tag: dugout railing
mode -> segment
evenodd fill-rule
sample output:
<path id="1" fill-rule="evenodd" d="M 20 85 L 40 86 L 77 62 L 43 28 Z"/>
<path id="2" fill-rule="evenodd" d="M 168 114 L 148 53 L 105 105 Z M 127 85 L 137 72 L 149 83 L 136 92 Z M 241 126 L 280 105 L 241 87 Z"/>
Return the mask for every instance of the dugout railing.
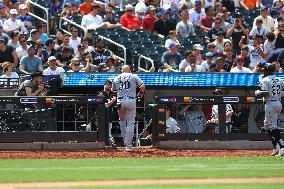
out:
<path id="1" fill-rule="evenodd" d="M 107 110 L 103 101 L 102 98 L 94 96 L 54 96 L 32 97 L 21 97 L 1 96 L 0 101 L 1 106 L 0 113 L 0 143 L 37 143 L 41 142 L 48 143 L 75 143 L 98 142 L 103 143 L 103 146 L 107 145 L 108 127 L 108 123 Z M 47 123 L 53 119 L 53 110 L 62 105 L 82 105 L 87 108 L 93 107 L 96 111 L 95 118 L 86 122 L 95 125 L 86 130 L 87 125 L 85 125 L 85 129 L 76 131 L 59 131 L 51 127 L 53 129 L 48 129 Z M 40 108 L 35 108 L 36 106 L 40 106 Z M 72 114 L 71 116 L 77 116 Z M 2 106 L 6 105 L 6 107 Z"/>
<path id="2" fill-rule="evenodd" d="M 164 141 L 243 141 L 241 140 L 250 141 L 268 141 L 269 139 L 266 133 L 260 132 L 260 129 L 258 133 L 226 133 L 226 104 L 263 104 L 263 99 L 257 97 L 251 96 L 223 96 L 219 97 L 209 96 L 167 96 L 163 97 L 156 97 L 156 104 L 152 104 L 152 106 L 150 114 L 152 114 L 152 145 L 155 146 L 159 146 L 159 142 Z M 217 133 L 166 133 L 166 111 L 167 107 L 172 106 L 178 106 L 181 104 L 199 104 L 197 105 L 205 104 L 218 105 L 219 121 L 219 132 Z"/>

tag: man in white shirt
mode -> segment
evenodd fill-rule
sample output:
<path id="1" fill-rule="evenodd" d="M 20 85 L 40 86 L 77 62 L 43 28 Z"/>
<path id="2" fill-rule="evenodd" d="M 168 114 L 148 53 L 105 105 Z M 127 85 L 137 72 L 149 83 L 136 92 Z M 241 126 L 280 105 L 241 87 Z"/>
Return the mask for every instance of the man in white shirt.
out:
<path id="1" fill-rule="evenodd" d="M 269 31 L 270 30 L 265 27 L 263 27 L 263 21 L 260 17 L 259 19 L 256 19 L 255 22 L 256 23 L 254 27 L 252 29 L 249 34 L 250 37 L 257 35 L 260 35 L 264 37 Z"/>
<path id="2" fill-rule="evenodd" d="M 232 68 L 230 72 L 233 73 L 252 73 L 252 71 L 250 69 L 243 66 L 244 62 L 244 58 L 240 55 L 238 57 L 237 55 L 236 62 L 236 66 L 233 68 Z"/>
<path id="3" fill-rule="evenodd" d="M 212 52 L 208 52 L 204 55 L 206 56 L 206 60 L 201 63 L 201 72 L 209 72 L 210 68 L 210 67 L 212 64 L 212 62 L 214 55 Z"/>
<path id="4" fill-rule="evenodd" d="M 274 30 L 274 19 L 270 16 L 268 14 L 268 8 L 266 7 L 262 7 L 260 12 L 260 16 L 256 17 L 254 20 L 254 28 L 256 25 L 256 21 L 257 19 L 261 19 L 263 22 L 263 26 L 268 29 L 268 33 L 269 32 Z"/>
<path id="5" fill-rule="evenodd" d="M 17 10 L 16 9 L 12 9 L 8 12 L 10 13 L 9 19 L 4 22 L 3 26 L 5 33 L 11 34 L 12 32 L 17 31 L 21 34 L 26 32 L 27 31 L 24 25 L 24 23 L 19 20 L 16 19 L 16 18 L 18 14 Z"/>
<path id="6" fill-rule="evenodd" d="M 66 71 L 61 67 L 57 67 L 57 61 L 56 57 L 52 56 L 48 58 L 48 61 L 49 67 L 44 70 L 43 71 L 43 75 L 60 75 L 60 73 L 64 73 Z"/>
<path id="7" fill-rule="evenodd" d="M 183 20 L 179 22 L 176 26 L 176 28 L 177 36 L 181 38 L 186 38 L 190 36 L 194 36 L 195 34 L 195 32 L 193 24 L 190 22 L 189 21 L 189 15 L 188 11 L 184 10 L 185 11 L 182 11 L 181 15 L 182 19 Z"/>
<path id="8" fill-rule="evenodd" d="M 27 42 L 24 36 L 21 36 L 19 39 L 20 46 L 16 48 L 16 52 L 19 58 L 20 61 L 21 59 L 21 58 L 28 55 L 27 48 L 28 50 Z"/>
<path id="9" fill-rule="evenodd" d="M 106 27 L 106 23 L 103 23 L 103 20 L 101 16 L 99 15 L 98 15 L 100 11 L 100 6 L 98 5 L 93 5 L 91 8 L 91 12 L 88 14 L 83 16 L 82 20 L 81 25 L 82 26 L 88 29 L 107 28 Z"/>
<path id="10" fill-rule="evenodd" d="M 76 52 L 79 44 L 81 44 L 81 39 L 82 38 L 78 37 L 78 29 L 76 27 L 72 27 L 70 30 L 71 34 L 71 39 L 70 37 L 69 45 L 74 51 L 75 52 Z"/>
<path id="11" fill-rule="evenodd" d="M 167 108 L 166 113 L 166 124 L 167 130 L 166 128 L 166 133 L 177 133 L 180 129 L 177 122 L 174 118 L 170 117 L 170 114 L 171 112 L 169 108 Z"/>
<path id="12" fill-rule="evenodd" d="M 198 26 L 200 19 L 203 16 L 205 16 L 205 11 L 203 7 L 202 9 L 202 5 L 201 0 L 195 0 L 195 7 L 191 9 L 189 9 L 189 21 L 193 23 L 194 26 Z"/>

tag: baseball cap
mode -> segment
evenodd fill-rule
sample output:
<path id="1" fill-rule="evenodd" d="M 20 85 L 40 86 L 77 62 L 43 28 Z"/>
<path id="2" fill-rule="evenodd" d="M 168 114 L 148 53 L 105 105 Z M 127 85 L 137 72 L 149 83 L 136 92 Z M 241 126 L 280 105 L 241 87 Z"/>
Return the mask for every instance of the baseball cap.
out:
<path id="1" fill-rule="evenodd" d="M 201 0 L 195 0 L 195 5 L 201 5 Z"/>
<path id="2" fill-rule="evenodd" d="M 45 43 L 45 46 L 47 46 L 54 41 L 52 38 L 48 38 Z"/>
<path id="3" fill-rule="evenodd" d="M 261 61 L 256 65 L 259 67 L 264 68 L 264 66 L 268 63 L 265 61 Z"/>
<path id="4" fill-rule="evenodd" d="M 17 10 L 16 9 L 12 9 L 8 12 L 11 14 L 18 14 Z"/>
<path id="5" fill-rule="evenodd" d="M 169 48 L 171 48 L 175 46 L 179 46 L 179 44 L 175 42 L 171 42 L 169 45 Z"/>
<path id="6" fill-rule="evenodd" d="M 151 4 L 148 8 L 148 10 L 156 10 L 156 8 L 152 5 Z"/>
<path id="7" fill-rule="evenodd" d="M 134 8 L 131 4 L 127 4 L 125 7 L 125 10 L 133 10 Z"/>
<path id="8" fill-rule="evenodd" d="M 226 34 L 222 31 L 218 31 L 216 35 L 218 36 L 222 35 L 223 36 Z"/>
<path id="9" fill-rule="evenodd" d="M 208 52 L 204 55 L 207 57 L 213 57 L 215 55 L 211 52 Z"/>
<path id="10" fill-rule="evenodd" d="M 35 50 L 35 46 L 33 45 L 31 45 L 27 47 L 28 51 L 30 48 L 34 48 Z"/>
<path id="11" fill-rule="evenodd" d="M 99 37 L 99 38 L 96 39 L 96 43 L 103 42 L 103 39 Z"/>
<path id="12" fill-rule="evenodd" d="M 223 57 L 219 56 L 218 56 L 214 58 L 214 61 L 215 63 L 220 60 L 223 60 Z"/>
<path id="13" fill-rule="evenodd" d="M 20 4 L 19 6 L 19 10 L 26 9 L 27 9 L 27 8 L 26 4 Z"/>
<path id="14" fill-rule="evenodd" d="M 58 59 L 54 56 L 50 56 L 48 59 L 48 63 L 49 62 L 53 60 L 57 60 Z"/>
<path id="15" fill-rule="evenodd" d="M 195 44 L 193 47 L 194 51 L 195 49 L 198 50 L 204 50 L 200 44 Z"/>
<path id="16" fill-rule="evenodd" d="M 264 6 L 265 7 L 261 7 L 260 11 L 262 12 L 263 11 L 268 11 L 268 7 Z"/>

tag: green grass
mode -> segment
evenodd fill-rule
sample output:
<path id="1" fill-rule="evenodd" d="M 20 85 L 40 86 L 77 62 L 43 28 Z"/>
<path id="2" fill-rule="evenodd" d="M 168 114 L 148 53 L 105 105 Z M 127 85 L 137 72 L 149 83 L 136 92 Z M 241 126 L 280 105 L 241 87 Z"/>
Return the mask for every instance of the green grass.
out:
<path id="1" fill-rule="evenodd" d="M 210 157 L 193 157 L 189 158 L 138 158 L 120 159 L 116 158 L 112 159 L 105 158 L 97 159 L 67 159 L 41 160 L 0 160 L 0 183 L 13 182 L 41 182 L 64 181 L 88 181 L 114 179 L 174 179 L 197 178 L 246 178 L 257 177 L 261 178 L 270 177 L 284 177 L 284 159 L 281 157 L 229 157 L 224 158 Z"/>
<path id="2" fill-rule="evenodd" d="M 266 183 L 252 184 L 246 183 L 248 184 L 206 184 L 186 185 L 158 185 L 138 186 L 114 186 L 108 187 L 110 186 L 102 187 L 97 187 L 99 186 L 93 187 L 74 187 L 48 188 L 41 188 L 44 189 L 261 189 L 282 189 L 284 188 L 284 184 L 276 183 Z"/>

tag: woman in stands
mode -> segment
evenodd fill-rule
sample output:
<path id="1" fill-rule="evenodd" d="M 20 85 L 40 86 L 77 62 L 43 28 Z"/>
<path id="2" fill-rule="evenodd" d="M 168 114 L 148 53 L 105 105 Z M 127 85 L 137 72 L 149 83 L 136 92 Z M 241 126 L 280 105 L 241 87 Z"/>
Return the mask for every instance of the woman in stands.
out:
<path id="1" fill-rule="evenodd" d="M 3 70 L 3 76 L 2 74 L 0 81 L 1 79 L 1 85 L 4 85 L 6 87 L 17 85 L 19 84 L 19 80 L 16 78 L 19 78 L 19 75 L 15 72 L 13 72 L 13 65 L 11 63 L 7 62 L 6 62 L 2 64 Z M 4 78 L 6 79 L 3 79 Z"/>

